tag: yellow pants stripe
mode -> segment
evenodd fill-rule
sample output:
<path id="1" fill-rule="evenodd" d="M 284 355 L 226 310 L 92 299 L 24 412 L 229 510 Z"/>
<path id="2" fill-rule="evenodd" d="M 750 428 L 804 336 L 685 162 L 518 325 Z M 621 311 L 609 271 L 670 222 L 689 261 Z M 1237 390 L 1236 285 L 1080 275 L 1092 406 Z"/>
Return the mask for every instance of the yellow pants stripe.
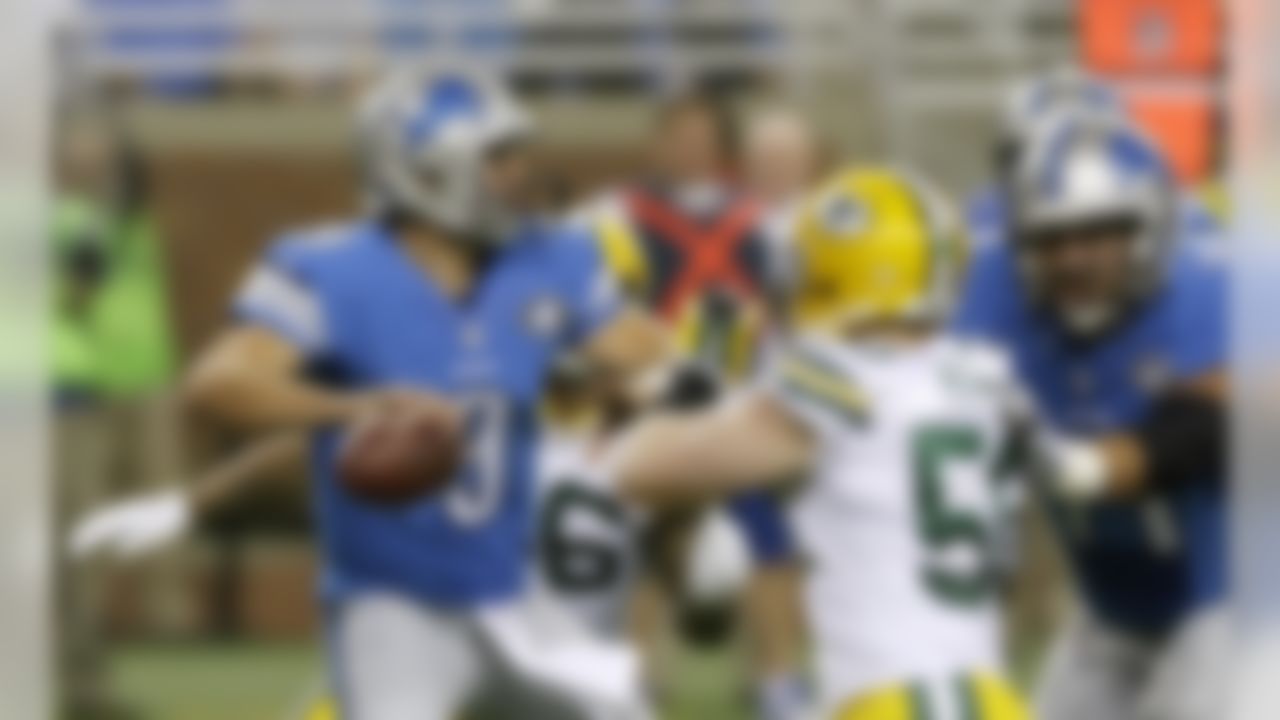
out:
<path id="1" fill-rule="evenodd" d="M 339 720 L 339 714 L 335 703 L 331 700 L 327 698 L 323 698 L 314 703 L 304 716 L 304 720 Z"/>
<path id="2" fill-rule="evenodd" d="M 953 706 L 959 714 L 942 717 L 943 710 L 924 683 L 903 684 L 868 693 L 853 699 L 836 713 L 833 720 L 1032 720 L 1030 715 L 1018 693 L 1004 679 L 994 675 L 980 674 L 957 677 L 953 683 L 933 686 L 954 693 Z"/>
<path id="3" fill-rule="evenodd" d="M 972 687 L 976 696 L 978 706 L 986 714 L 979 717 L 995 720 L 1031 720 L 1032 716 L 1020 693 L 1001 677 L 983 674 L 972 677 Z"/>

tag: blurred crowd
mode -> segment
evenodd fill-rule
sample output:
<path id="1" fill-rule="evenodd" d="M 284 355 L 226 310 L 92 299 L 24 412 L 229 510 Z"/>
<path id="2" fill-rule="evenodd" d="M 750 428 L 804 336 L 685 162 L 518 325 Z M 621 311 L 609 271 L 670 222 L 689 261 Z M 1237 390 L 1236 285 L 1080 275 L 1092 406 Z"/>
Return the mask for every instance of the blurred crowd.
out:
<path id="1" fill-rule="evenodd" d="M 176 101 L 242 96 L 353 97 L 382 65 L 415 61 L 424 55 L 459 58 L 495 67 L 516 67 L 521 82 L 570 88 L 584 86 L 669 87 L 677 46 L 721 48 L 729 78 L 741 74 L 734 66 L 762 66 L 778 56 L 783 13 L 767 1 L 673 3 L 668 0 L 617 0 L 597 3 L 548 0 L 337 0 L 308 6 L 300 13 L 295 5 L 244 0 L 201 0 L 173 3 L 138 0 L 78 0 L 67 5 L 66 74 L 76 82 L 105 82 L 111 87 Z"/>

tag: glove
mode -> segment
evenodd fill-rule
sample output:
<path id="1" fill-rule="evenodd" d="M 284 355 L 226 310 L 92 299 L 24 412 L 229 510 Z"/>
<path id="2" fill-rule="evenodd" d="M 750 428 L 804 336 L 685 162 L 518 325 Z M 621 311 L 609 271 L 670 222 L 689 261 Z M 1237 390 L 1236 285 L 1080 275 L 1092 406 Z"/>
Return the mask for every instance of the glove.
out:
<path id="1" fill-rule="evenodd" d="M 192 522 L 192 509 L 186 497 L 181 491 L 171 490 L 144 497 L 112 504 L 94 511 L 77 523 L 70 536 L 70 550 L 74 557 L 81 558 L 104 552 L 126 559 L 134 559 L 155 551 L 186 533 Z"/>
<path id="2" fill-rule="evenodd" d="M 1079 501 L 1087 501 L 1096 499 L 1105 493 L 1110 483 L 1106 457 L 1094 443 L 1054 435 L 1042 443 L 1040 455 L 1043 469 L 1055 491 L 1067 499 Z"/>

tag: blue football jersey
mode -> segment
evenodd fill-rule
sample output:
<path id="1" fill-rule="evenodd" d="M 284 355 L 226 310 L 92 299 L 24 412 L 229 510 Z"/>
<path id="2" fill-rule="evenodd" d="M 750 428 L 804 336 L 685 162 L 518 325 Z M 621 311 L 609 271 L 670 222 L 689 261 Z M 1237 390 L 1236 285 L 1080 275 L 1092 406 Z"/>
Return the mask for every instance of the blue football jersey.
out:
<path id="1" fill-rule="evenodd" d="M 468 463 L 445 492 L 401 507 L 376 507 L 350 496 L 333 477 L 340 430 L 318 431 L 313 440 L 314 490 L 324 558 L 322 593 L 329 600 L 370 589 L 388 589 L 444 606 L 463 607 L 507 597 L 520 591 L 530 523 L 537 405 L 548 366 L 565 347 L 580 341 L 609 319 L 619 301 L 592 243 L 543 228 L 529 228 L 489 261 L 468 297 L 452 298 L 442 294 L 382 225 L 369 221 L 288 235 L 271 246 L 235 301 L 239 319 L 267 327 L 298 348 L 321 377 L 350 389 L 414 386 L 450 397 L 468 410 Z"/>
<path id="2" fill-rule="evenodd" d="M 1006 347 L 1045 417 L 1062 430 L 1086 436 L 1131 428 L 1143 418 L 1155 396 L 1170 384 L 1226 366 L 1226 289 L 1223 269 L 1202 244 L 1180 244 L 1171 256 L 1167 280 L 1159 291 L 1106 337 L 1087 345 L 1069 340 L 1054 321 L 1028 301 L 1019 282 L 1015 258 L 1006 242 L 982 247 L 976 255 L 954 323 L 958 331 L 981 335 Z M 1092 608 L 1105 620 L 1136 630 L 1160 630 L 1197 607 L 1221 598 L 1226 588 L 1225 501 L 1222 483 L 1207 483 L 1157 492 L 1139 500 L 1074 506 L 1049 500 L 1051 513 L 1068 547 L 1077 574 Z"/>

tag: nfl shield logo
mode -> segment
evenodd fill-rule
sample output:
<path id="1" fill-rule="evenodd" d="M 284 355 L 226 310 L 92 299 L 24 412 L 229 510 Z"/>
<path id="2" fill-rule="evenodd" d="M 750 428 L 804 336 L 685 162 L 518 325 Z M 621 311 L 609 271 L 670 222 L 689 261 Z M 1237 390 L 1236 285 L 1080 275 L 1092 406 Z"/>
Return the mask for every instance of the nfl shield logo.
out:
<path id="1" fill-rule="evenodd" d="M 543 296 L 533 300 L 528 306 L 525 315 L 525 325 L 530 333 L 540 338 L 547 339 L 553 338 L 562 333 L 567 320 L 565 307 L 558 298 L 551 296 Z"/>

